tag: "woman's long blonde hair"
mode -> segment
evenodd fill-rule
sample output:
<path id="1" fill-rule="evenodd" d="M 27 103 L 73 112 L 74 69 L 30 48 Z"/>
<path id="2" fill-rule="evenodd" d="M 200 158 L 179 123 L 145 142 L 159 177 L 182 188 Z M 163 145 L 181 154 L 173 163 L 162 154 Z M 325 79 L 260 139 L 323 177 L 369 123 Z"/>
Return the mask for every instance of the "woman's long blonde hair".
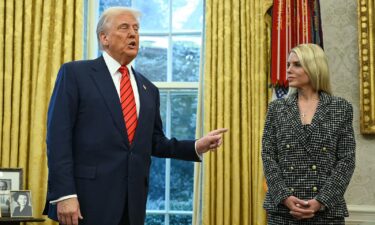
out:
<path id="1" fill-rule="evenodd" d="M 311 82 L 312 88 L 318 92 L 323 91 L 331 95 L 332 95 L 329 70 L 327 57 L 325 53 L 322 48 L 318 45 L 309 43 L 310 44 L 301 44 L 293 48 L 291 51 L 296 54 L 299 60 L 301 65 L 308 76 Z M 296 93 L 297 89 L 295 88 L 289 87 L 288 96 L 292 94 Z"/>

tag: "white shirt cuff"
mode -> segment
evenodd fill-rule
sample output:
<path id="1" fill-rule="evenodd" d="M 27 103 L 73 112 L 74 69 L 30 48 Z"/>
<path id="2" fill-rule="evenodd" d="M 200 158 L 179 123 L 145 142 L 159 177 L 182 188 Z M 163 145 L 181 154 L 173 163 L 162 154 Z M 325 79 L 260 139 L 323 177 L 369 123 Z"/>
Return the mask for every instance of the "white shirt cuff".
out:
<path id="1" fill-rule="evenodd" d="M 77 195 L 75 194 L 71 195 L 69 195 L 61 197 L 56 200 L 50 201 L 50 204 L 56 204 L 58 202 L 68 199 L 73 198 L 77 198 Z"/>
<path id="2" fill-rule="evenodd" d="M 199 154 L 197 151 L 197 146 L 196 148 L 197 141 L 195 141 L 195 150 L 196 154 L 202 162 L 203 158 L 202 154 Z"/>

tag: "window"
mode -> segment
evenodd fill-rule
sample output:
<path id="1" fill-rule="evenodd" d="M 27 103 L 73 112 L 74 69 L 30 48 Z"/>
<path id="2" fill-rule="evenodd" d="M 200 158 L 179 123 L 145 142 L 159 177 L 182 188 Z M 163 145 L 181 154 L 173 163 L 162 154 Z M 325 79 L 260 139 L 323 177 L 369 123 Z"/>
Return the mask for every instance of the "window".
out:
<path id="1" fill-rule="evenodd" d="M 87 1 L 88 28 L 87 51 L 90 58 L 96 57 L 98 53 L 95 31 L 99 15 L 107 8 L 111 6 L 127 6 L 136 8 L 142 12 L 140 31 L 140 46 L 139 53 L 133 64 L 134 68 L 156 84 L 160 90 L 160 109 L 165 133 L 169 137 L 175 137 L 179 139 L 194 139 L 195 135 L 198 88 L 203 21 L 203 0 L 97 0 L 97 2 Z M 153 158 L 151 168 L 149 193 L 147 207 L 146 224 L 154 225 L 165 224 L 192 224 L 194 163 L 176 160 Z"/>

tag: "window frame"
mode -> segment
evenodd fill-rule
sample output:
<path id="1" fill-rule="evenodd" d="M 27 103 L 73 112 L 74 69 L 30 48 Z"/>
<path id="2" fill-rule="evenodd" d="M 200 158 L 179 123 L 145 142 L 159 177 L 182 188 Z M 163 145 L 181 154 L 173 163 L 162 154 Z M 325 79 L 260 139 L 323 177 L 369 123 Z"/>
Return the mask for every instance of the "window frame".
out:
<path id="1" fill-rule="evenodd" d="M 199 81 L 195 82 L 178 82 L 172 81 L 173 47 L 172 49 L 173 37 L 184 36 L 201 37 L 200 61 L 200 68 L 202 62 L 202 54 L 204 47 L 203 42 L 204 32 L 203 27 L 201 31 L 189 31 L 183 32 L 179 31 L 175 32 L 172 31 L 172 17 L 173 13 L 172 6 L 172 0 L 169 0 L 169 29 L 165 32 L 140 32 L 140 36 L 159 37 L 168 37 L 167 70 L 167 82 L 152 82 L 158 87 L 160 91 L 165 90 L 167 91 L 166 122 L 165 120 L 166 128 L 166 136 L 171 137 L 171 105 L 170 92 L 167 90 L 178 89 L 182 90 L 186 89 L 197 90 L 197 97 L 200 98 L 198 89 L 202 85 Z M 98 57 L 98 50 L 99 52 L 98 41 L 96 35 L 96 27 L 99 17 L 99 0 L 85 0 L 85 22 L 84 37 L 85 41 L 84 48 L 84 59 L 93 59 Z M 171 176 L 170 172 L 171 168 L 171 159 L 165 159 L 165 202 L 164 209 L 156 210 L 146 210 L 146 215 L 164 215 L 164 224 L 169 225 L 170 216 L 177 215 L 193 215 L 193 209 L 189 211 L 187 210 L 170 210 L 170 188 Z M 205 7 L 205 1 L 203 0 L 203 10 Z M 200 72 L 199 73 L 201 77 L 201 69 L 199 68 Z M 201 121 L 201 117 L 196 119 Z"/>

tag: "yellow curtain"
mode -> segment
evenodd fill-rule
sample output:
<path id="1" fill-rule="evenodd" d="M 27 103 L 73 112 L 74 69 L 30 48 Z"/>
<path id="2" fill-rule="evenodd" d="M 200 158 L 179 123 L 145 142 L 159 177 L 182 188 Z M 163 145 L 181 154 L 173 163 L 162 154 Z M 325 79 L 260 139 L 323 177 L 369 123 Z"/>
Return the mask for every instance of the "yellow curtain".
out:
<path id="1" fill-rule="evenodd" d="M 41 217 L 45 199 L 47 178 L 46 149 L 45 143 L 46 129 L 46 116 L 48 104 L 58 69 L 63 62 L 82 58 L 83 34 L 83 0 L 2 0 L 0 4 L 0 69 L 1 73 L 0 86 L 0 167 L 14 167 L 23 168 L 23 183 L 24 189 L 31 190 L 34 216 Z M 43 224 L 53 224 L 49 219 Z"/>
<path id="2" fill-rule="evenodd" d="M 202 225 L 266 225 L 266 217 L 262 205 L 265 191 L 263 185 L 263 174 L 260 155 L 261 149 L 261 137 L 268 99 L 269 49 L 269 17 L 266 12 L 272 4 L 272 0 L 242 0 L 236 1 L 206 0 L 206 29 L 204 58 L 203 117 L 203 132 L 206 133 L 210 130 L 221 127 L 229 128 L 229 133 L 225 134 L 223 146 L 216 152 L 205 154 L 203 164 L 203 186 L 202 203 L 198 200 L 200 195 L 197 184 L 195 190 L 195 205 L 193 224 L 200 224 L 200 213 L 202 212 Z M 198 165 L 196 175 L 200 174 Z"/>

